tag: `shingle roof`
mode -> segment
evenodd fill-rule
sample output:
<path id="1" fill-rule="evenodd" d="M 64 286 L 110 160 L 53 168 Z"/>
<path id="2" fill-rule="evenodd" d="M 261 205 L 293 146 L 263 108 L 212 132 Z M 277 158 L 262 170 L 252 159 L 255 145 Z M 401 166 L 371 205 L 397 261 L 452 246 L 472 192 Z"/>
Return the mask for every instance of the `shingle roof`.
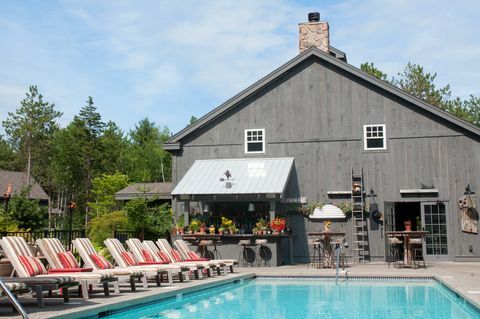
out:
<path id="1" fill-rule="evenodd" d="M 170 194 L 173 188 L 173 184 L 169 182 L 163 183 L 137 183 L 130 185 L 114 194 L 117 200 L 129 200 L 140 196 L 147 198 L 170 199 L 171 195 Z"/>
<path id="2" fill-rule="evenodd" d="M 23 188 L 27 187 L 27 173 L 23 172 L 10 171 L 0 170 L 0 196 L 3 196 L 6 192 L 9 185 L 11 185 L 12 190 L 11 191 L 12 195 L 15 194 L 20 194 Z M 31 176 L 31 188 L 29 198 L 39 200 L 48 200 L 48 196 L 38 183 Z"/>
<path id="3" fill-rule="evenodd" d="M 480 138 L 480 129 L 474 125 L 447 112 L 435 106 L 431 105 L 384 81 L 380 80 L 357 68 L 312 46 L 266 76 L 231 98 L 199 119 L 193 124 L 186 127 L 171 137 L 164 145 L 165 150 L 172 151 L 181 149 L 181 140 L 188 135 L 200 128 L 203 127 L 239 104 L 243 101 L 282 76 L 293 68 L 309 58 L 318 58 L 381 89 L 403 100 L 416 106 L 421 110 L 423 110 L 460 128 Z"/>

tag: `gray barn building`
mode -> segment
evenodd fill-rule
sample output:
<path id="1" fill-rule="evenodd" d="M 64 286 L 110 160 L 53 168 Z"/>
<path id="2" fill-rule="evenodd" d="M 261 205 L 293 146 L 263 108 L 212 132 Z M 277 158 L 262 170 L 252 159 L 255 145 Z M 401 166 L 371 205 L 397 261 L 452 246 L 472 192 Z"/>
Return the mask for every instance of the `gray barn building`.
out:
<path id="1" fill-rule="evenodd" d="M 322 220 L 306 218 L 291 203 L 305 204 L 350 202 L 352 187 L 352 174 L 363 174 L 363 189 L 367 195 L 372 189 L 375 197 L 366 197 L 364 201 L 377 204 L 380 218 L 365 215 L 365 253 L 371 261 L 384 260 L 386 252 L 385 230 L 403 230 L 403 220 L 410 219 L 416 227 L 428 230 L 424 252 L 428 260 L 474 260 L 480 258 L 480 241 L 476 226 L 478 214 L 473 222 L 474 229 L 465 229 L 457 202 L 467 188 L 478 193 L 480 182 L 480 129 L 434 106 L 428 104 L 383 81 L 377 79 L 347 63 L 345 54 L 329 45 L 328 24 L 309 15 L 311 21 L 300 24 L 300 54 L 176 134 L 164 145 L 173 155 L 174 208 L 177 214 L 206 212 L 214 219 L 226 213 L 234 213 L 237 222 L 247 230 L 261 214 L 287 216 L 292 233 L 294 262 L 308 261 L 307 232 L 320 231 L 323 227 Z M 348 243 L 347 256 L 355 256 L 355 223 L 351 214 L 342 219 L 333 220 L 332 230 L 344 231 Z M 188 175 L 188 183 L 181 180 Z"/>

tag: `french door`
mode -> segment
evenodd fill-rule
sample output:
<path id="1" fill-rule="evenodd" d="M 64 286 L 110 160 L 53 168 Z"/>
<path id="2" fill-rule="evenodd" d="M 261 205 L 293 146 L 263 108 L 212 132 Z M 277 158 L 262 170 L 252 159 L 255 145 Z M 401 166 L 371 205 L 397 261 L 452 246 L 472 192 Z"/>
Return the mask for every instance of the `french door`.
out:
<path id="1" fill-rule="evenodd" d="M 442 202 L 425 202 L 421 204 L 422 210 L 422 226 L 427 232 L 424 248 L 424 253 L 427 259 L 434 260 L 444 260 L 448 259 L 450 251 L 448 243 L 448 218 L 446 205 Z"/>

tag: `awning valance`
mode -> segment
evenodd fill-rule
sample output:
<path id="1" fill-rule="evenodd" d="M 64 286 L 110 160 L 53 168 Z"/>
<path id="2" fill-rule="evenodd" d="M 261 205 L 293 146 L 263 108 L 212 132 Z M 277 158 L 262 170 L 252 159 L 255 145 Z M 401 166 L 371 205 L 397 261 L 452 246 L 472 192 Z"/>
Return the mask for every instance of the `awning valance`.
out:
<path id="1" fill-rule="evenodd" d="M 285 189 L 293 166 L 294 158 L 245 158 L 243 159 L 224 159 L 196 160 L 174 189 L 171 195 L 204 195 L 227 194 L 283 194 Z"/>

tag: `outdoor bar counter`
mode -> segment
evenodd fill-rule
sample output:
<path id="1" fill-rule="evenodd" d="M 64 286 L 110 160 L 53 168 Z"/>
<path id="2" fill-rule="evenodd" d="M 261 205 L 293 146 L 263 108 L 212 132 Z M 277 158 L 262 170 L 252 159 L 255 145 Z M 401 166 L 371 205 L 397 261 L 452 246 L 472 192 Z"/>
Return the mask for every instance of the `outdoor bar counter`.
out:
<path id="1" fill-rule="evenodd" d="M 210 255 L 220 259 L 220 258 L 229 259 L 241 259 L 243 248 L 240 244 L 240 240 L 250 240 L 251 245 L 247 246 L 249 257 L 254 257 L 260 246 L 261 245 L 255 245 L 255 239 L 266 239 L 267 243 L 262 246 L 266 246 L 271 253 L 271 258 L 269 262 L 271 266 L 278 266 L 286 264 L 292 264 L 292 259 L 293 255 L 292 246 L 291 235 L 287 234 L 226 234 L 222 235 L 216 234 L 183 234 L 174 236 L 181 238 L 190 244 L 192 250 L 197 251 L 200 240 L 212 240 L 214 244 L 207 247 Z M 216 249 L 218 254 L 213 251 Z"/>

